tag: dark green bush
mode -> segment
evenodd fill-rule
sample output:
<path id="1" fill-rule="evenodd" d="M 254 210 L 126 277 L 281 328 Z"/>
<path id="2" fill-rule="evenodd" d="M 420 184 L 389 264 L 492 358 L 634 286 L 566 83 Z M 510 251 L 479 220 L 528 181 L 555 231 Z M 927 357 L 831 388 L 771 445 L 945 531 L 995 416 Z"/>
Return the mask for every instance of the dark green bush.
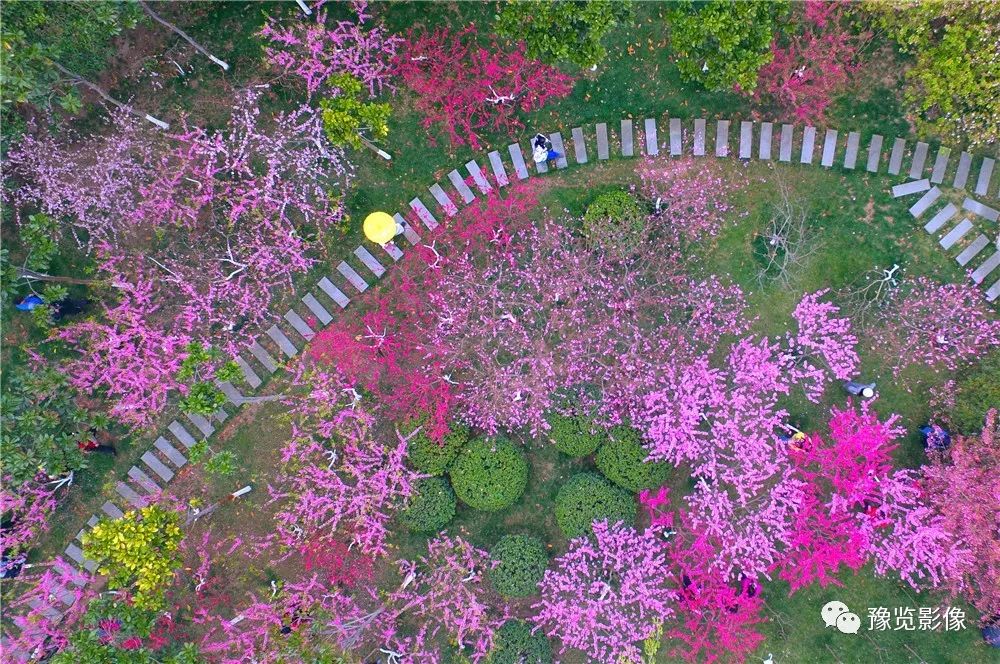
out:
<path id="1" fill-rule="evenodd" d="M 487 660 L 487 664 L 551 664 L 553 660 L 551 645 L 548 639 L 542 633 L 532 634 L 530 625 L 519 620 L 507 620 L 494 635 L 494 646 Z"/>
<path id="2" fill-rule="evenodd" d="M 548 435 L 558 450 L 572 457 L 583 457 L 592 454 L 606 438 L 604 430 L 594 425 L 589 418 L 582 416 L 568 416 L 557 414 L 550 414 L 547 419 L 551 427 Z"/>
<path id="3" fill-rule="evenodd" d="M 1000 408 L 1000 349 L 987 355 L 978 367 L 961 378 L 957 383 L 957 391 L 954 408 L 951 414 L 952 426 L 957 432 L 967 435 L 975 435 L 982 430 L 986 413 L 991 408 Z"/>
<path id="4" fill-rule="evenodd" d="M 455 492 L 462 501 L 471 507 L 487 511 L 496 511 L 509 506 L 521 496 L 526 486 L 528 473 L 528 466 L 523 453 L 505 438 L 475 440 L 466 445 L 450 468 L 449 472 Z"/>
<path id="5" fill-rule="evenodd" d="M 400 515 L 400 519 L 404 526 L 412 531 L 426 533 L 438 532 L 454 518 L 456 511 L 456 499 L 455 494 L 447 479 L 439 477 L 431 477 L 418 480 L 415 484 L 415 492 L 409 499 L 405 508 Z"/>
<path id="6" fill-rule="evenodd" d="M 632 495 L 596 473 L 588 472 L 575 475 L 560 489 L 556 497 L 555 513 L 558 525 L 568 539 L 590 532 L 592 521 L 606 519 L 611 523 L 622 521 L 630 525 L 634 524 L 636 516 L 636 505 Z"/>
<path id="7" fill-rule="evenodd" d="M 449 433 L 445 435 L 440 442 L 433 440 L 425 434 L 423 429 L 409 440 L 407 451 L 408 458 L 412 466 L 418 470 L 433 475 L 442 475 L 469 440 L 469 428 L 453 424 Z"/>
<path id="8" fill-rule="evenodd" d="M 655 488 L 665 483 L 669 473 L 669 465 L 665 463 L 647 463 L 648 451 L 643 447 L 640 433 L 630 426 L 618 426 L 609 431 L 609 440 L 602 445 L 596 456 L 596 466 L 607 478 L 616 484 L 634 493 L 645 488 Z"/>
<path id="9" fill-rule="evenodd" d="M 504 597 L 521 597 L 536 594 L 537 584 L 547 567 L 548 557 L 543 543 L 537 538 L 525 535 L 507 535 L 500 539 L 490 552 L 491 558 L 497 564 L 489 570 L 489 576 L 495 589 Z"/>
<path id="10" fill-rule="evenodd" d="M 635 198 L 623 189 L 601 193 L 588 207 L 583 218 L 583 233 L 589 245 L 595 249 L 617 257 L 626 257 L 634 254 L 641 246 L 646 236 L 646 212 Z"/>

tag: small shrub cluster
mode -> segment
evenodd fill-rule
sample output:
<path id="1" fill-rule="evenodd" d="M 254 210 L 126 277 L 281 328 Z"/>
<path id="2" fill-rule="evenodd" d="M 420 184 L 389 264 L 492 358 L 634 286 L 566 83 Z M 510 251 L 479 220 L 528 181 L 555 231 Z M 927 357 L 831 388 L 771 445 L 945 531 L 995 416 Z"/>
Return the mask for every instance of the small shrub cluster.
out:
<path id="1" fill-rule="evenodd" d="M 592 454 L 606 438 L 604 431 L 592 423 L 590 419 L 583 416 L 568 416 L 557 414 L 552 414 L 547 418 L 550 425 L 549 438 L 558 450 L 572 457 L 583 457 Z"/>
<path id="2" fill-rule="evenodd" d="M 400 519 L 404 526 L 413 532 L 430 533 L 437 532 L 443 528 L 454 518 L 456 511 L 456 495 L 446 478 L 437 477 L 421 478 L 416 482 L 415 492 L 409 499 L 407 505 L 400 515 Z"/>
<path id="3" fill-rule="evenodd" d="M 588 207 L 583 218 L 583 233 L 589 245 L 596 250 L 603 252 L 611 256 L 623 258 L 633 255 L 639 249 L 647 235 L 647 215 L 635 197 L 625 191 L 616 190 L 600 194 Z"/>
<path id="4" fill-rule="evenodd" d="M 521 597 L 536 594 L 538 583 L 541 579 L 547 566 L 548 558 L 543 543 L 537 538 L 525 535 L 507 535 L 500 539 L 490 552 L 491 559 L 495 564 L 489 571 L 489 576 L 497 592 L 506 597 Z"/>
<path id="5" fill-rule="evenodd" d="M 586 472 L 575 475 L 561 487 L 556 497 L 555 513 L 557 522 L 564 535 L 569 539 L 591 532 L 591 525 L 594 520 L 607 520 L 611 524 L 622 521 L 630 525 L 634 524 L 636 516 L 636 505 L 632 495 L 596 473 Z"/>
<path id="6" fill-rule="evenodd" d="M 551 644 L 547 638 L 541 633 L 533 634 L 530 626 L 522 620 L 507 620 L 494 635 L 494 647 L 487 660 L 487 664 L 551 664 L 553 660 Z"/>
<path id="7" fill-rule="evenodd" d="M 661 462 L 645 462 L 649 452 L 643 447 L 640 433 L 630 426 L 617 426 L 610 431 L 608 441 L 603 444 L 597 454 L 595 461 L 597 467 L 603 475 L 616 484 L 632 492 L 637 492 L 642 489 L 659 487 L 666 482 L 669 472 L 669 465 Z"/>
<path id="8" fill-rule="evenodd" d="M 523 453 L 508 440 L 504 438 L 474 440 L 466 445 L 452 465 L 449 472 L 455 492 L 463 502 L 473 508 L 488 511 L 496 511 L 512 505 L 523 493 L 527 483 L 528 465 Z"/>
<path id="9" fill-rule="evenodd" d="M 407 450 L 408 458 L 412 466 L 418 470 L 433 475 L 443 475 L 469 440 L 469 428 L 459 425 L 451 425 L 449 433 L 445 435 L 441 441 L 436 441 L 432 439 L 422 430 L 412 437 L 409 441 Z"/>

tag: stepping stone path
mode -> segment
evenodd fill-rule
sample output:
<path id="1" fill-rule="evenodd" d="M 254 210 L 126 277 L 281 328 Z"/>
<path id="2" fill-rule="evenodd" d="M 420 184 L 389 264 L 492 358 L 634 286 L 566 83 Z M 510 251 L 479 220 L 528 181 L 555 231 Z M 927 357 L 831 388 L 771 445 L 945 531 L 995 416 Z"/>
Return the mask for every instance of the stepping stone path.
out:
<path id="1" fill-rule="evenodd" d="M 323 277 L 318 283 L 319 288 L 339 306 L 343 309 L 349 304 L 350 300 L 345 294 L 326 277 Z M 419 242 L 419 237 L 417 239 Z"/>
<path id="2" fill-rule="evenodd" d="M 319 321 L 322 325 L 326 325 L 333 321 L 333 317 L 312 294 L 307 294 L 302 297 L 302 302 Z"/>
<path id="3" fill-rule="evenodd" d="M 900 171 L 906 143 L 904 139 L 900 138 L 896 138 L 894 142 L 889 161 L 888 173 L 892 175 L 898 175 Z"/>
<path id="4" fill-rule="evenodd" d="M 262 381 L 255 371 L 252 368 L 241 356 L 236 356 L 235 361 L 243 373 L 245 379 L 250 386 L 250 387 L 255 389 L 261 385 Z"/>
<path id="5" fill-rule="evenodd" d="M 508 151 L 514 163 L 516 173 L 519 179 L 523 180 L 529 177 L 528 171 L 524 159 L 520 146 L 517 144 L 512 144 L 508 146 Z"/>
<path id="6" fill-rule="evenodd" d="M 958 210 L 954 205 L 949 203 L 949 204 L 933 216 L 931 220 L 924 226 L 924 230 L 929 233 L 935 233 L 947 223 L 950 219 L 954 217 Z"/>
<path id="7" fill-rule="evenodd" d="M 596 125 L 598 145 L 598 160 L 607 160 L 610 156 L 610 150 L 607 126 L 607 123 L 600 123 Z"/>
<path id="8" fill-rule="evenodd" d="M 881 152 L 883 141 L 883 137 L 877 134 L 872 136 L 869 146 L 868 160 L 866 165 L 866 169 L 868 172 L 877 173 L 881 157 Z"/>
<path id="9" fill-rule="evenodd" d="M 214 427 L 202 416 L 196 413 L 188 413 L 185 415 L 206 438 L 214 432 Z"/>
<path id="10" fill-rule="evenodd" d="M 716 157 L 724 157 L 728 156 L 728 134 L 730 121 L 726 120 L 720 120 L 717 122 L 716 141 Z"/>
<path id="11" fill-rule="evenodd" d="M 915 149 L 910 171 L 908 176 L 912 179 L 917 179 L 921 177 L 923 172 L 926 159 L 929 147 L 927 143 L 922 142 L 918 142 Z"/>
<path id="12" fill-rule="evenodd" d="M 102 511 L 107 515 L 113 519 L 119 519 L 124 516 L 124 512 L 114 504 L 110 502 L 105 502 L 102 506 Z"/>
<path id="13" fill-rule="evenodd" d="M 950 157 L 951 150 L 946 147 L 940 147 L 932 171 L 930 181 L 935 184 L 939 184 L 943 182 Z"/>
<path id="14" fill-rule="evenodd" d="M 989 243 L 989 239 L 984 235 L 981 234 L 962 251 L 956 258 L 959 265 L 963 267 L 973 260 Z"/>
<path id="15" fill-rule="evenodd" d="M 678 118 L 673 118 L 669 120 L 669 130 L 670 152 L 670 156 L 680 156 L 682 153 L 682 131 L 681 120 Z"/>
<path id="16" fill-rule="evenodd" d="M 792 158 L 793 141 L 794 129 L 793 125 L 785 124 L 782 127 L 779 146 L 779 161 L 784 162 L 790 162 Z"/>
<path id="17" fill-rule="evenodd" d="M 141 459 L 149 468 L 165 482 L 169 482 L 174 475 L 173 471 L 150 452 L 146 452 L 142 455 Z"/>
<path id="18" fill-rule="evenodd" d="M 982 283 L 990 273 L 1000 265 L 1000 250 L 997 250 L 978 267 L 971 275 L 972 280 L 978 284 Z"/>
<path id="19" fill-rule="evenodd" d="M 974 192 L 978 195 L 987 195 L 989 184 L 992 174 L 995 162 L 995 160 L 991 158 L 984 158 L 983 162 L 980 169 L 975 190 Z"/>
<path id="20" fill-rule="evenodd" d="M 428 188 L 433 197 L 448 216 L 453 216 L 457 213 L 458 209 L 457 207 L 439 184 L 436 183 Z"/>
<path id="21" fill-rule="evenodd" d="M 695 133 L 693 151 L 694 156 L 705 156 L 706 134 L 706 119 L 695 119 Z"/>
<path id="22" fill-rule="evenodd" d="M 174 447 L 163 437 L 159 437 L 154 443 L 154 446 L 172 463 L 178 468 L 183 467 L 187 462 L 187 461 L 183 454 Z"/>
<path id="23" fill-rule="evenodd" d="M 420 241 L 421 237 L 407 221 L 398 213 L 394 214 L 395 221 L 403 228 L 403 235 L 412 246 L 416 246 Z M 339 305 L 343 308 L 346 307 L 346 302 L 344 305 Z"/>
<path id="24" fill-rule="evenodd" d="M 134 481 L 136 485 L 143 489 L 149 494 L 156 494 L 159 490 L 158 485 L 144 472 L 136 466 L 132 466 L 128 471 L 128 476 Z"/>
<path id="25" fill-rule="evenodd" d="M 437 220 L 422 201 L 418 198 L 415 198 L 408 203 L 412 210 L 416 213 L 417 217 L 427 230 L 431 231 L 435 230 L 438 226 Z M 435 185 L 439 189 L 439 185 Z"/>
<path id="26" fill-rule="evenodd" d="M 973 225 L 971 221 L 967 219 L 962 219 L 957 226 L 947 233 L 939 242 L 942 248 L 949 249 L 961 239 L 968 231 L 972 229 Z"/>
<path id="27" fill-rule="evenodd" d="M 898 198 L 902 196 L 920 192 L 930 189 L 930 185 L 929 180 L 924 179 L 904 183 L 892 187 L 892 193 L 893 197 Z"/>
<path id="28" fill-rule="evenodd" d="M 941 191 L 936 186 L 925 193 L 909 210 L 910 214 L 918 218 L 924 212 L 941 196 Z"/>
<path id="29" fill-rule="evenodd" d="M 771 160 L 771 147 L 772 141 L 773 123 L 769 122 L 764 122 L 761 126 L 760 140 L 758 158 L 762 160 Z"/>
<path id="30" fill-rule="evenodd" d="M 193 447 L 196 443 L 195 439 L 176 419 L 168 425 L 168 430 L 187 448 Z"/>
<path id="31" fill-rule="evenodd" d="M 374 275 L 377 279 L 385 273 L 385 269 L 381 264 L 364 246 L 358 246 L 353 253 Z"/>
<path id="32" fill-rule="evenodd" d="M 248 347 L 251 353 L 269 373 L 273 373 L 277 371 L 278 366 L 274 359 L 259 343 L 255 341 Z"/>
<path id="33" fill-rule="evenodd" d="M 659 154 L 657 130 L 655 120 L 656 119 L 648 118 L 644 121 L 644 127 L 646 151 L 646 155 L 654 156 Z"/>
<path id="34" fill-rule="evenodd" d="M 460 173 L 456 170 L 453 170 L 448 173 L 448 177 L 452 184 L 462 197 L 465 204 L 468 204 L 475 200 L 475 195 L 465 182 Z M 435 194 L 435 196 L 439 202 L 443 201 Z"/>
<path id="35" fill-rule="evenodd" d="M 350 265 L 343 261 L 341 261 L 337 266 L 337 271 L 360 293 L 368 289 L 368 284 Z"/>
<path id="36" fill-rule="evenodd" d="M 632 120 L 621 120 L 621 137 L 622 155 L 626 157 L 630 157 L 634 156 L 633 139 L 633 133 Z"/>
<path id="37" fill-rule="evenodd" d="M 855 170 L 858 153 L 860 141 L 860 132 L 850 132 L 848 135 L 848 139 L 844 161 L 844 168 Z"/>
<path id="38" fill-rule="evenodd" d="M 830 129 L 826 132 L 821 160 L 821 165 L 828 168 L 833 165 L 835 151 L 838 134 L 837 130 Z"/>
<path id="39" fill-rule="evenodd" d="M 574 152 L 576 163 L 581 164 L 587 163 L 588 159 L 585 140 L 582 128 L 577 127 L 572 129 L 572 133 Z"/>
<path id="40" fill-rule="evenodd" d="M 246 399 L 232 384 L 227 381 L 222 381 L 216 380 L 215 383 L 223 393 L 229 401 L 229 402 L 238 407 L 245 403 Z"/>
<path id="41" fill-rule="evenodd" d="M 971 198 L 966 197 L 963 203 L 963 208 L 976 214 L 992 222 L 997 222 L 1000 215 L 1000 211 L 987 206 Z"/>
<path id="42" fill-rule="evenodd" d="M 566 152 L 560 132 L 556 132 L 549 135 L 549 139 L 552 144 L 554 150 L 560 154 L 561 156 L 556 159 L 556 167 L 559 169 L 564 169 L 569 165 L 566 156 Z"/>
<path id="43" fill-rule="evenodd" d="M 816 131 L 815 127 L 808 126 L 804 129 L 800 163 L 807 164 L 811 164 L 813 159 L 813 155 L 815 143 L 815 139 Z"/>
<path id="44" fill-rule="evenodd" d="M 123 498 L 129 502 L 134 508 L 141 508 L 146 506 L 146 500 L 123 482 L 118 482 L 115 488 L 116 492 Z"/>
<path id="45" fill-rule="evenodd" d="M 972 156 L 968 153 L 964 151 L 960 154 L 959 163 L 953 183 L 953 187 L 957 189 L 964 189 L 966 185 L 971 168 L 972 160 Z"/>
<path id="46" fill-rule="evenodd" d="M 474 159 L 465 164 L 466 169 L 468 170 L 480 192 L 486 195 L 492 189 L 488 181 L 477 162 Z"/>
<path id="47" fill-rule="evenodd" d="M 300 315 L 293 310 L 289 310 L 282 315 L 288 323 L 293 327 L 299 335 L 303 337 L 306 341 L 310 341 L 315 336 L 315 332 L 312 329 Z"/>
<path id="48" fill-rule="evenodd" d="M 273 325 L 266 330 L 266 334 L 270 337 L 284 354 L 289 358 L 295 357 L 298 353 L 297 349 L 291 341 L 276 325 Z"/>
<path id="49" fill-rule="evenodd" d="M 488 155 L 492 171 L 499 187 L 503 187 L 509 185 L 509 180 L 502 159 L 497 151 L 491 151 Z"/>
<path id="50" fill-rule="evenodd" d="M 752 143 L 752 135 L 753 123 L 748 121 L 742 121 L 740 125 L 739 154 L 739 159 L 751 159 Z"/>

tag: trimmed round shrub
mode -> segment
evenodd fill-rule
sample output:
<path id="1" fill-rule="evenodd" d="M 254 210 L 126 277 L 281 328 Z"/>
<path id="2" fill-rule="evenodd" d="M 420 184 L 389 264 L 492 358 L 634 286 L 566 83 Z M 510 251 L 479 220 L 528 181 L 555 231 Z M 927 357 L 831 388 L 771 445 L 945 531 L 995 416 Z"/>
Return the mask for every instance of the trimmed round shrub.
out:
<path id="1" fill-rule="evenodd" d="M 647 214 L 635 197 L 622 189 L 599 194 L 588 207 L 583 218 L 583 233 L 589 245 L 595 249 L 617 257 L 626 257 L 636 253 L 646 236 L 646 224 Z"/>
<path id="2" fill-rule="evenodd" d="M 439 477 L 421 478 L 415 482 L 415 493 L 409 497 L 405 508 L 400 515 L 400 519 L 404 526 L 412 531 L 424 533 L 438 532 L 454 518 L 456 511 L 456 495 L 446 478 Z"/>
<path id="3" fill-rule="evenodd" d="M 589 418 L 581 416 L 568 416 L 557 414 L 552 414 L 547 418 L 550 425 L 549 436 L 558 450 L 572 457 L 583 457 L 592 454 L 606 438 L 604 430 L 594 425 Z"/>
<path id="4" fill-rule="evenodd" d="M 410 464 L 416 469 L 431 475 L 442 475 L 467 443 L 469 438 L 469 428 L 458 425 L 451 425 L 451 430 L 440 442 L 432 439 L 422 430 L 410 439 L 407 449 L 407 453 Z"/>
<path id="5" fill-rule="evenodd" d="M 522 620 L 507 620 L 494 635 L 494 647 L 487 659 L 487 664 L 551 664 L 553 660 L 551 644 L 546 636 L 542 633 L 532 634 L 530 626 Z"/>
<path id="6" fill-rule="evenodd" d="M 503 438 L 473 440 L 465 447 L 451 466 L 449 472 L 455 492 L 460 500 L 472 508 L 488 511 L 496 511 L 509 506 L 517 500 L 525 490 L 528 474 L 528 465 L 523 453 L 508 440 Z"/>
<path id="7" fill-rule="evenodd" d="M 548 563 L 548 557 L 543 543 L 537 538 L 525 535 L 507 535 L 500 539 L 490 552 L 491 559 L 497 564 L 489 570 L 488 574 L 497 592 L 506 597 L 522 597 L 537 594 L 537 584 L 543 575 Z"/>
<path id="8" fill-rule="evenodd" d="M 609 431 L 609 440 L 602 445 L 595 458 L 596 466 L 604 476 L 616 484 L 632 492 L 647 488 L 655 488 L 666 482 L 670 468 L 668 464 L 660 462 L 645 462 L 649 452 L 643 447 L 639 432 L 628 426 L 618 426 Z"/>
<path id="9" fill-rule="evenodd" d="M 636 505 L 632 494 L 595 473 L 587 472 L 575 475 L 561 487 L 556 497 L 555 511 L 557 523 L 565 536 L 571 538 L 590 533 L 592 521 L 607 519 L 611 524 L 622 521 L 630 525 L 634 524 L 636 517 Z"/>

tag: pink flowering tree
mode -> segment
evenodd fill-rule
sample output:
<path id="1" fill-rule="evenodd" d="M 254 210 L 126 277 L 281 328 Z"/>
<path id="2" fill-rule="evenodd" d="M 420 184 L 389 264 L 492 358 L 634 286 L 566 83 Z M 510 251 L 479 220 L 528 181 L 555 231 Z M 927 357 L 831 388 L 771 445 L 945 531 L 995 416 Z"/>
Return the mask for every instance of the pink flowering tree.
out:
<path id="1" fill-rule="evenodd" d="M 668 581 L 670 570 L 661 531 L 654 528 L 639 532 L 621 523 L 609 525 L 606 520 L 593 523 L 594 539 L 586 536 L 572 540 L 566 553 L 556 559 L 539 583 L 540 601 L 532 606 L 536 613 L 531 619 L 548 635 L 559 638 L 564 647 L 580 649 L 595 661 L 641 661 L 639 643 L 653 635 L 659 626 L 671 617 L 674 594 Z"/>
<path id="2" fill-rule="evenodd" d="M 480 149 L 480 131 L 508 133 L 512 135 L 525 126 L 516 113 L 537 110 L 551 100 L 567 96 L 572 89 L 572 78 L 553 67 L 530 59 L 522 41 L 509 50 L 492 37 L 486 45 L 477 44 L 475 25 L 470 25 L 454 34 L 445 27 L 417 34 L 411 31 L 395 61 L 396 73 L 417 96 L 416 108 L 422 115 L 425 129 L 439 124 L 447 134 L 452 145 L 470 144 L 474 150 Z"/>
<path id="3" fill-rule="evenodd" d="M 9 634 L 5 631 L 4 653 L 22 653 L 29 656 L 24 661 L 32 661 L 67 645 L 74 625 L 78 623 L 86 610 L 89 600 L 95 596 L 90 575 L 76 568 L 59 557 L 44 565 L 40 573 L 28 575 L 18 579 L 17 583 L 28 586 L 14 600 L 7 603 L 5 612 L 17 630 Z M 69 607 L 61 600 L 70 601 Z"/>
<path id="4" fill-rule="evenodd" d="M 0 531 L 0 550 L 4 554 L 3 567 L 18 565 L 24 562 L 26 551 L 39 536 L 48 530 L 51 524 L 49 519 L 58 504 L 55 494 L 56 490 L 51 484 L 24 483 L 14 489 L 12 479 L 7 475 L 0 484 L 0 515 L 3 515 L 4 526 Z"/>

